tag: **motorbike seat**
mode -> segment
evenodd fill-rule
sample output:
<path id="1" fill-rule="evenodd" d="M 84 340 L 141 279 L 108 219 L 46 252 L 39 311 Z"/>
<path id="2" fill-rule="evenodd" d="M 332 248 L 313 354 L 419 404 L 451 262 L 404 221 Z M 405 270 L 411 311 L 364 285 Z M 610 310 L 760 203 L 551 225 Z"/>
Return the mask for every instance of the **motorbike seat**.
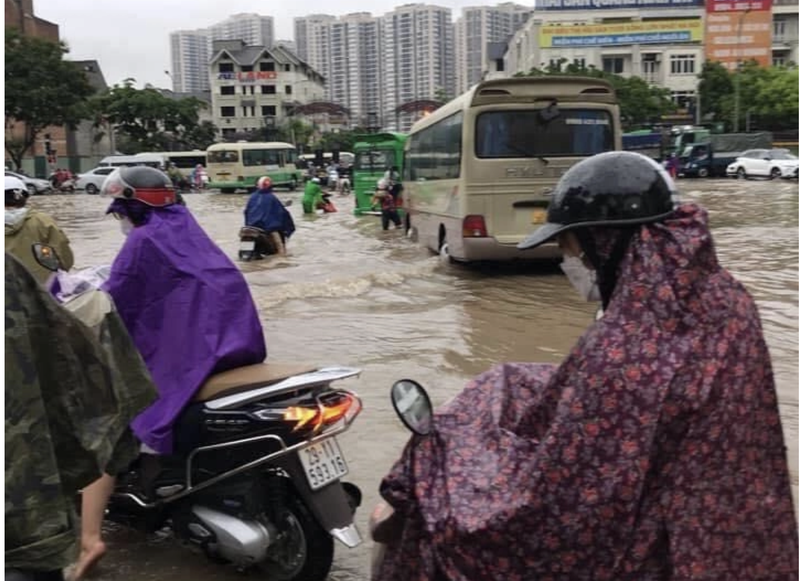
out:
<path id="1" fill-rule="evenodd" d="M 216 374 L 208 378 L 195 395 L 194 401 L 202 402 L 255 388 L 267 386 L 300 374 L 315 371 L 317 367 L 300 364 L 264 363 L 237 368 Z"/>

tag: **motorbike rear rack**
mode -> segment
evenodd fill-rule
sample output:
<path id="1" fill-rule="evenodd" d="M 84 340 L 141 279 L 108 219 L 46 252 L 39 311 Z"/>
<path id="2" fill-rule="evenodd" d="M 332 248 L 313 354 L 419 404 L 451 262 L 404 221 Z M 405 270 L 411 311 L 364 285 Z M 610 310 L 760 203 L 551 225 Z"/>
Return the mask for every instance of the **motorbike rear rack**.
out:
<path id="1" fill-rule="evenodd" d="M 190 494 L 209 487 L 221 481 L 307 447 L 322 440 L 341 434 L 348 430 L 362 409 L 361 399 L 351 391 L 340 389 L 339 391 L 345 392 L 352 396 L 359 404 L 359 411 L 349 419 L 345 418 L 331 428 L 311 438 L 289 446 L 284 441 L 280 436 L 269 434 L 199 447 L 193 450 L 186 459 L 186 488 L 180 492 L 153 502 L 147 502 L 137 495 L 129 492 L 121 493 L 113 493 L 113 497 L 130 499 L 142 508 L 153 508 L 176 501 Z M 192 486 L 192 462 L 198 454 L 211 451 L 235 447 L 252 443 L 271 440 L 278 443 L 281 449 L 230 470 L 217 475 L 196 485 Z"/>

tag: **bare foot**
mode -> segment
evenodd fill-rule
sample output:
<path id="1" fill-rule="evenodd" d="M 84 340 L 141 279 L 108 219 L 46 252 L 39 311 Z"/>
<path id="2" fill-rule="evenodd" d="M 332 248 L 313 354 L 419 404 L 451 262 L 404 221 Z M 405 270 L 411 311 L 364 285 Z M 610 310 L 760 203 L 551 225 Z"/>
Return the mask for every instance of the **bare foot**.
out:
<path id="1" fill-rule="evenodd" d="M 106 545 L 101 541 L 97 541 L 89 547 L 82 547 L 78 561 L 72 572 L 69 581 L 79 581 L 92 571 L 106 552 Z"/>

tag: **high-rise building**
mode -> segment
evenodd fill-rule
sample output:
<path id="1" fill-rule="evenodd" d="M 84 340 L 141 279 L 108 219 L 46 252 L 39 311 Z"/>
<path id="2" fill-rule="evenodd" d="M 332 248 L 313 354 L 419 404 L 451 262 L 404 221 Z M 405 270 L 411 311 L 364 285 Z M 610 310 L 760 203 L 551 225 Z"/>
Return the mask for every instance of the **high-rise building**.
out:
<path id="1" fill-rule="evenodd" d="M 385 93 L 384 108 L 392 117 L 383 120 L 385 125 L 403 131 L 409 128 L 413 121 L 410 117 L 395 115 L 394 112 L 398 106 L 410 101 L 454 96 L 455 90 L 453 29 L 450 9 L 426 4 L 406 4 L 383 16 L 384 36 L 386 44 L 384 63 Z"/>
<path id="2" fill-rule="evenodd" d="M 275 39 L 273 17 L 250 13 L 242 13 L 233 15 L 223 21 L 213 25 L 207 29 L 211 41 L 219 40 L 242 39 L 247 45 L 272 47 Z"/>
<path id="3" fill-rule="evenodd" d="M 352 124 L 365 124 L 367 115 L 373 113 L 381 118 L 383 114 L 381 85 L 382 81 L 381 55 L 383 47 L 381 29 L 381 19 L 368 13 L 352 13 L 339 18 L 328 15 L 312 15 L 295 19 L 295 39 L 298 55 L 326 77 L 326 99 L 349 108 Z"/>
<path id="4" fill-rule="evenodd" d="M 210 87 L 208 75 L 209 47 L 209 39 L 206 30 L 185 30 L 171 33 L 170 38 L 172 69 L 170 73 L 173 87 L 173 91 L 180 93 L 199 91 L 207 91 Z"/>
<path id="5" fill-rule="evenodd" d="M 212 42 L 216 40 L 242 40 L 248 45 L 272 47 L 275 41 L 273 17 L 249 13 L 234 14 L 225 20 L 203 29 L 177 31 L 170 34 L 170 42 L 172 69 L 170 73 L 174 92 L 208 91 L 210 86 L 208 75 L 208 62 L 211 55 Z"/>
<path id="6" fill-rule="evenodd" d="M 493 6 L 465 7 L 455 25 L 455 60 L 456 89 L 459 94 L 481 80 L 488 63 L 487 50 L 489 43 L 505 41 L 524 25 L 533 12 L 533 8 L 509 2 Z"/>

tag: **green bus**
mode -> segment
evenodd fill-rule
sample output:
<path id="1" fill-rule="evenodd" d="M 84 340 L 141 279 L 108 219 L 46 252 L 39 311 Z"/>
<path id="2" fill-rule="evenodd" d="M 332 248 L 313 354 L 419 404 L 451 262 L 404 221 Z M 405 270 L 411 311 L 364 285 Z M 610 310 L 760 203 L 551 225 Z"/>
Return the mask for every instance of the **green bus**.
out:
<path id="1" fill-rule="evenodd" d="M 258 178 L 267 174 L 272 180 L 274 185 L 287 187 L 294 191 L 301 182 L 302 172 L 296 167 L 297 153 L 293 145 L 280 142 L 238 142 L 213 144 L 206 150 L 207 158 L 207 172 L 210 181 L 207 187 L 220 189 L 222 193 L 233 193 L 241 188 L 250 191 L 255 189 Z"/>
<path id="2" fill-rule="evenodd" d="M 355 157 L 352 175 L 352 185 L 355 196 L 355 215 L 362 215 L 366 213 L 371 213 L 371 199 L 374 194 L 378 182 L 392 166 L 397 166 L 401 176 L 403 171 L 404 147 L 407 138 L 406 134 L 391 132 L 367 134 L 358 136 L 354 148 Z"/>

